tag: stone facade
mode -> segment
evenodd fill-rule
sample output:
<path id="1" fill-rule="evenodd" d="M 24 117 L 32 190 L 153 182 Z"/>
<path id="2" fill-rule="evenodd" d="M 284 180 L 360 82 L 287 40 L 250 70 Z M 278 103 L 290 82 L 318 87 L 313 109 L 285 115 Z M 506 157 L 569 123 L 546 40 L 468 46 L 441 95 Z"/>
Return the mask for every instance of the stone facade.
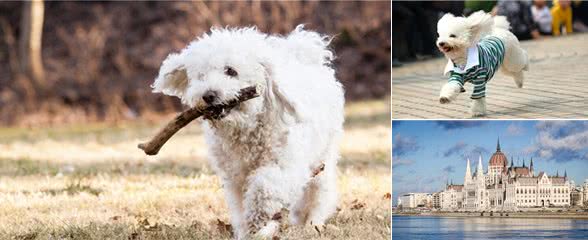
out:
<path id="1" fill-rule="evenodd" d="M 440 209 L 450 211 L 512 211 L 524 208 L 551 207 L 568 207 L 572 205 L 572 193 L 574 186 L 567 177 L 567 173 L 562 176 L 557 175 L 551 176 L 544 172 L 535 173 L 532 158 L 528 167 L 523 160 L 522 166 L 514 166 L 512 159 L 509 168 L 507 158 L 501 151 L 499 141 L 496 150 L 489 161 L 486 173 L 482 163 L 482 157 L 480 156 L 474 174 L 471 173 L 470 161 L 468 158 L 464 179 L 464 185 L 447 185 L 445 189 L 439 193 L 440 197 Z M 583 199 L 587 199 L 588 190 L 588 181 L 584 184 L 581 194 Z"/>

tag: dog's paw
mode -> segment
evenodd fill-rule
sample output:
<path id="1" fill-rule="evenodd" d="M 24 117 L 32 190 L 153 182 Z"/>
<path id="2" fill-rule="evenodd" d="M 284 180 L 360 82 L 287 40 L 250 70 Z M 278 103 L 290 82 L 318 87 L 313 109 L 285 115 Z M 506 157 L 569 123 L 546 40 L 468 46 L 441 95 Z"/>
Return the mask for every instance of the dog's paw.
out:
<path id="1" fill-rule="evenodd" d="M 278 221 L 273 220 L 269 221 L 268 221 L 266 225 L 259 230 L 254 236 L 255 239 L 271 239 L 278 233 L 280 228 L 280 224 Z"/>
<path id="2" fill-rule="evenodd" d="M 457 98 L 458 94 L 462 91 L 462 86 L 454 82 L 448 82 L 443 86 L 439 95 L 439 101 L 441 104 L 445 104 L 449 103 Z"/>
<path id="3" fill-rule="evenodd" d="M 471 115 L 472 119 L 473 118 L 483 117 L 486 116 L 486 112 L 472 112 Z"/>
<path id="4" fill-rule="evenodd" d="M 446 104 L 451 102 L 450 98 L 446 97 L 441 97 L 440 96 L 439 101 L 441 104 Z"/>
<path id="5" fill-rule="evenodd" d="M 481 98 L 479 99 L 475 99 L 472 101 L 471 110 L 471 116 L 474 117 L 481 117 L 486 115 L 486 103 L 485 98 Z"/>

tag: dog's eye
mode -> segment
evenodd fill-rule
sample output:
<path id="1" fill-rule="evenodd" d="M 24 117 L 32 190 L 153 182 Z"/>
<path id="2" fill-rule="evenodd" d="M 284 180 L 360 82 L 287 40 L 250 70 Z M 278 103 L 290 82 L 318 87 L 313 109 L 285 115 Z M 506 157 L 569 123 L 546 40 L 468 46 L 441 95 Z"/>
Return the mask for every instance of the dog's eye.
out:
<path id="1" fill-rule="evenodd" d="M 234 68 L 230 67 L 226 67 L 224 73 L 229 76 L 234 77 L 236 77 L 238 74 L 236 70 Z"/>
<path id="2" fill-rule="evenodd" d="M 448 37 L 453 38 L 457 37 L 455 36 L 457 35 L 452 34 Z"/>

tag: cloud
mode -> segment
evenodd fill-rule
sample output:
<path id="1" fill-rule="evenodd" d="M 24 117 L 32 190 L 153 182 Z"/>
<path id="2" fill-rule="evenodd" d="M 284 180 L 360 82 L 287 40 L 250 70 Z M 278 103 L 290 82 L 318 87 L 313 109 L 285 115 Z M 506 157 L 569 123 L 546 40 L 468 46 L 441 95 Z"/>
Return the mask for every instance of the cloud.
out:
<path id="1" fill-rule="evenodd" d="M 453 146 L 446 150 L 443 154 L 444 157 L 447 157 L 463 153 L 464 149 L 468 147 L 468 144 L 464 143 L 465 142 L 460 141 Z"/>
<path id="2" fill-rule="evenodd" d="M 457 156 L 464 160 L 468 158 L 473 158 L 478 156 L 482 154 L 488 154 L 489 152 L 486 148 L 479 146 L 470 145 L 461 141 L 460 141 L 445 151 L 443 152 L 443 156 L 446 157 L 453 157 Z"/>
<path id="3" fill-rule="evenodd" d="M 588 160 L 588 122 L 584 121 L 542 121 L 535 125 L 538 132 L 534 144 L 524 149 L 526 153 L 549 160 L 552 160 L 558 162 L 567 162 L 577 160 Z"/>
<path id="4" fill-rule="evenodd" d="M 521 125 L 521 124 L 516 122 L 512 122 L 507 128 L 507 135 L 512 136 L 519 136 L 524 134 L 524 129 Z"/>
<path id="5" fill-rule="evenodd" d="M 479 127 L 487 123 L 485 122 L 487 121 L 436 121 L 435 123 L 440 127 L 445 130 L 452 130 L 457 129 L 472 128 Z"/>
<path id="6" fill-rule="evenodd" d="M 405 137 L 399 134 L 396 134 L 393 140 L 392 145 L 392 153 L 393 157 L 397 157 L 404 156 L 409 153 L 417 151 L 421 148 L 420 147 L 416 141 L 413 138 L 409 137 Z"/>
<path id="7" fill-rule="evenodd" d="M 397 159 L 393 159 L 392 163 L 392 167 L 393 169 L 397 167 L 411 165 L 415 162 L 414 161 L 405 159 L 401 159 L 395 158 Z"/>
<path id="8" fill-rule="evenodd" d="M 450 165 L 446 166 L 444 169 L 443 167 L 443 172 L 447 174 L 452 173 L 456 172 L 455 171 L 455 167 Z"/>

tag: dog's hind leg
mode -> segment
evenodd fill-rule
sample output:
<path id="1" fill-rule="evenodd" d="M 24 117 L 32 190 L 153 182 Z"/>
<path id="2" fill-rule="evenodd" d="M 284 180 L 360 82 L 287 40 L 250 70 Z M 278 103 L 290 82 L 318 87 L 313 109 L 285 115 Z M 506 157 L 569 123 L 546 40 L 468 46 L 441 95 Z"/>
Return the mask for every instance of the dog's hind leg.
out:
<path id="1" fill-rule="evenodd" d="M 524 73 L 523 71 L 515 72 L 511 72 L 506 69 L 507 68 L 502 68 L 502 70 L 501 70 L 504 74 L 512 77 L 515 82 L 515 83 L 518 88 L 522 88 L 523 87 L 524 79 Z"/>
<path id="2" fill-rule="evenodd" d="M 524 81 L 524 76 L 523 71 L 529 70 L 529 59 L 526 51 L 518 46 L 513 44 L 507 51 L 504 59 L 503 68 L 503 72 L 513 77 L 513 81 L 514 80 L 517 87 L 522 88 Z"/>

